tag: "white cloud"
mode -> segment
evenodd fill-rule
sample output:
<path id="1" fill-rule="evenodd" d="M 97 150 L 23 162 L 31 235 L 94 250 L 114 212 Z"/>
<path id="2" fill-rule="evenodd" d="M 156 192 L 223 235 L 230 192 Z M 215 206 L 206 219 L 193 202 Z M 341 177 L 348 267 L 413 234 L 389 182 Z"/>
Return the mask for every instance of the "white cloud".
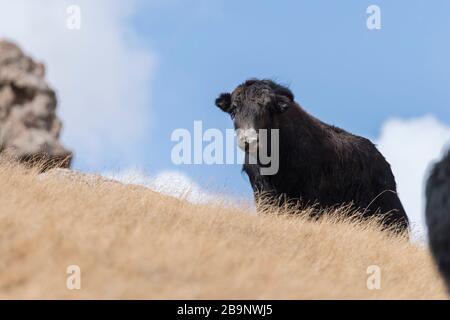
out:
<path id="1" fill-rule="evenodd" d="M 64 122 L 63 141 L 71 148 L 75 149 L 77 159 L 85 165 L 93 167 L 105 166 L 111 160 L 122 159 L 127 164 L 143 160 L 140 146 L 150 123 L 149 100 L 149 81 L 155 62 L 153 55 L 143 47 L 137 36 L 128 26 L 128 19 L 138 7 L 138 1 L 104 0 L 48 0 L 44 1 L 20 0 L 0 0 L 0 38 L 6 38 L 17 42 L 32 57 L 46 64 L 50 83 L 56 90 L 60 101 L 58 112 Z M 78 5 L 81 9 L 81 30 L 70 30 L 66 28 L 67 10 L 68 5 Z"/>
<path id="2" fill-rule="evenodd" d="M 225 201 L 229 204 L 229 198 L 228 202 L 223 195 L 211 193 L 206 191 L 184 174 L 177 171 L 164 171 L 152 177 L 144 171 L 139 169 L 129 169 L 124 171 L 102 174 L 107 178 L 112 179 L 127 184 L 131 184 L 144 186 L 162 194 L 186 200 L 192 203 L 198 204 L 215 203 L 225 203 Z"/>
<path id="3" fill-rule="evenodd" d="M 444 152 L 450 143 L 450 128 L 429 114 L 428 116 L 407 120 L 395 119 L 391 119 L 385 122 L 381 130 L 381 134 L 377 142 L 378 147 L 392 167 L 398 186 L 398 192 L 407 213 L 416 229 L 425 230 L 424 215 L 425 200 L 424 193 L 424 189 L 430 166 L 436 161 L 442 157 Z"/>

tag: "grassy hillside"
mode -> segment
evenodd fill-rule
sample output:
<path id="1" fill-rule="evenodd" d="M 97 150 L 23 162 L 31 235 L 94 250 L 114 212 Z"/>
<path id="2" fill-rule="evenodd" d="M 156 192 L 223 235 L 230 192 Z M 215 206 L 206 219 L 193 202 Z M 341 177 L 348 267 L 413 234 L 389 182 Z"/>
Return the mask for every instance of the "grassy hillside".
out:
<path id="1" fill-rule="evenodd" d="M 170 299 L 174 298 L 311 299 L 348 298 L 365 299 L 446 298 L 445 290 L 426 250 L 412 245 L 404 239 L 391 237 L 369 224 L 361 225 L 329 219 L 313 222 L 302 218 L 271 214 L 256 216 L 239 209 L 228 209 L 222 206 L 199 206 L 158 194 L 144 188 L 123 185 L 95 179 L 61 178 L 50 175 L 44 179 L 27 170 L 2 164 L 0 170 L 0 298 L 88 298 L 147 298 Z M 79 265 L 81 269 L 81 290 L 67 290 L 66 285 L 66 268 L 70 265 Z M 376 264 L 381 268 L 381 290 L 367 290 L 367 267 Z"/>

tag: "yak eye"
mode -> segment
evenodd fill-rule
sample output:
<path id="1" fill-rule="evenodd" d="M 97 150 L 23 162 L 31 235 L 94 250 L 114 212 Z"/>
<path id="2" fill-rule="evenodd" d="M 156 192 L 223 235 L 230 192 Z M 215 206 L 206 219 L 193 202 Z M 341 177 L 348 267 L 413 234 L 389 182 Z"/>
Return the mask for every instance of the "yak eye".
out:
<path id="1" fill-rule="evenodd" d="M 230 108 L 230 109 L 229 113 L 232 119 L 234 119 L 236 114 L 237 109 L 237 105 L 236 104 L 232 104 Z"/>
<path id="2" fill-rule="evenodd" d="M 232 119 L 234 119 L 236 115 L 236 108 L 232 108 L 230 112 L 230 115 Z"/>

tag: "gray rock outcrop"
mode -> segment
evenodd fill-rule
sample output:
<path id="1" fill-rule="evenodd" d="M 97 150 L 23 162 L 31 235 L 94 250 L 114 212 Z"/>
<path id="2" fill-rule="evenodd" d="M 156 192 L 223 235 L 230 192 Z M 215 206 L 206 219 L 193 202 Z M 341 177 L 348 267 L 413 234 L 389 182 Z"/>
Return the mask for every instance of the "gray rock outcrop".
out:
<path id="1" fill-rule="evenodd" d="M 11 42 L 0 40 L 0 154 L 9 158 L 16 159 L 22 162 L 43 164 L 47 167 L 69 167 L 73 154 L 60 143 L 59 138 L 62 125 L 56 114 L 57 101 L 55 91 L 48 84 L 45 78 L 45 66 L 41 63 L 36 62 L 24 54 L 21 49 Z"/>

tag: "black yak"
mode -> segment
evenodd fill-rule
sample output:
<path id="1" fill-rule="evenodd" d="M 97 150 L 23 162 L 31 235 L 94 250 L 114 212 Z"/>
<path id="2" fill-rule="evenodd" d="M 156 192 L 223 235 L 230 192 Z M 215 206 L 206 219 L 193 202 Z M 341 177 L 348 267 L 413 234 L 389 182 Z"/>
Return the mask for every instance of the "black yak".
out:
<path id="1" fill-rule="evenodd" d="M 450 151 L 445 158 L 434 167 L 427 183 L 426 190 L 426 196 L 427 200 L 426 209 L 426 221 L 428 229 L 429 244 L 437 265 L 445 280 L 450 293 Z"/>
<path id="2" fill-rule="evenodd" d="M 231 93 L 223 93 L 216 100 L 216 105 L 231 116 L 238 134 L 238 145 L 246 151 L 247 159 L 242 169 L 248 176 L 256 198 L 260 193 L 279 200 L 279 204 L 293 201 L 305 204 L 313 204 L 320 208 L 351 204 L 360 211 L 362 217 L 379 216 L 385 227 L 394 228 L 400 232 L 407 230 L 409 224 L 407 216 L 396 192 L 396 183 L 390 166 L 383 156 L 369 140 L 349 133 L 339 128 L 327 124 L 310 115 L 295 102 L 293 93 L 287 88 L 269 80 L 251 79 L 240 85 Z M 272 133 L 276 128 L 278 133 L 279 167 L 275 174 L 267 175 L 261 173 L 262 164 L 258 161 L 250 163 L 248 156 L 262 146 L 259 135 L 247 134 L 248 130 L 258 132 L 264 129 Z M 266 147 L 269 151 L 273 149 L 269 141 Z"/>

